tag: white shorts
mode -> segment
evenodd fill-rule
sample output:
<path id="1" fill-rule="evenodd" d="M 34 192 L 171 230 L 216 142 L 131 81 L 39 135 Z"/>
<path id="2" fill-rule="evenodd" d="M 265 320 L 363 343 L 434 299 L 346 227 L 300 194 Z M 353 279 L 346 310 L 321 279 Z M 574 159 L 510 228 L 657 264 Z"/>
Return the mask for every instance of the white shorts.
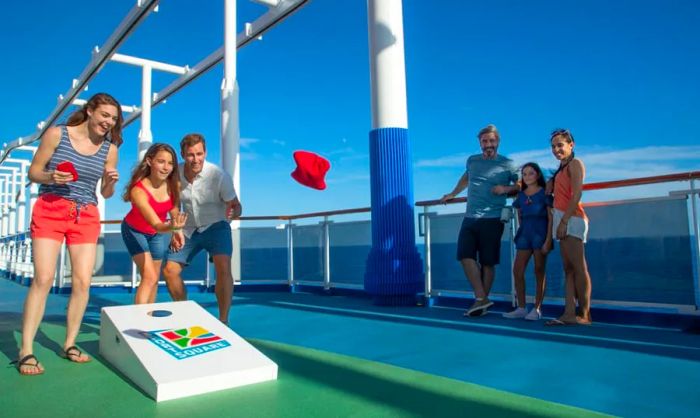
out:
<path id="1" fill-rule="evenodd" d="M 571 216 L 567 224 L 567 236 L 572 236 L 581 239 L 584 243 L 587 241 L 588 229 L 588 219 L 575 216 Z M 559 224 L 563 217 L 564 213 L 563 211 L 557 209 L 553 209 L 552 238 L 556 241 L 556 232 Z"/>

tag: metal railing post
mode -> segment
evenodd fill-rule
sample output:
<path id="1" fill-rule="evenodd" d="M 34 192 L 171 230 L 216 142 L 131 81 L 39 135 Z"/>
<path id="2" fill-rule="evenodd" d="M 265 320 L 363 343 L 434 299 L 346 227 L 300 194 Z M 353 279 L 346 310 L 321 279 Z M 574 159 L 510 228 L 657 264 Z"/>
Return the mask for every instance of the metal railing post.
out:
<path id="1" fill-rule="evenodd" d="M 131 266 L 132 264 L 131 281 L 131 286 L 132 292 L 137 286 L 137 274 L 138 274 L 136 265 L 135 265 L 132 260 Z"/>
<path id="2" fill-rule="evenodd" d="M 294 254 L 293 247 L 293 224 L 291 218 L 288 222 L 287 235 L 288 259 L 288 284 L 293 290 L 294 284 L 294 261 L 293 252 Z"/>
<path id="3" fill-rule="evenodd" d="M 206 265 L 205 287 L 205 290 L 208 290 L 211 284 L 211 263 L 207 262 Z"/>
<path id="4" fill-rule="evenodd" d="M 324 254 L 323 252 L 324 270 L 324 290 L 328 290 L 331 288 L 330 279 L 331 275 L 330 270 L 330 244 L 329 221 L 329 217 L 324 215 L 323 228 L 323 246 Z"/>
<path id="5" fill-rule="evenodd" d="M 514 208 L 510 207 L 511 213 L 511 218 L 509 224 L 509 231 L 510 257 L 511 292 L 512 306 L 517 308 L 517 296 L 515 286 L 515 279 L 514 272 L 515 259 L 517 252 L 514 241 L 515 233 L 516 235 L 517 223 L 518 221 L 516 212 Z"/>
<path id="6" fill-rule="evenodd" d="M 57 277 L 54 282 L 55 286 L 57 282 L 58 291 L 59 293 L 65 284 L 65 275 L 66 249 L 66 245 L 64 241 L 61 245 L 59 256 L 57 272 Z"/>
<path id="7" fill-rule="evenodd" d="M 424 206 L 424 214 L 423 218 L 424 228 L 424 246 L 425 268 L 425 290 L 424 288 L 426 303 L 431 307 L 432 287 L 431 264 L 431 231 L 429 213 L 428 214 L 429 206 Z"/>
<path id="8" fill-rule="evenodd" d="M 698 221 L 698 215 L 696 202 L 696 198 L 700 198 L 700 195 L 697 194 L 698 191 L 695 187 L 695 179 L 690 179 L 690 194 L 693 229 L 695 237 L 695 254 L 696 276 L 694 281 L 695 297 L 695 308 L 696 310 L 700 309 L 700 225 Z"/>

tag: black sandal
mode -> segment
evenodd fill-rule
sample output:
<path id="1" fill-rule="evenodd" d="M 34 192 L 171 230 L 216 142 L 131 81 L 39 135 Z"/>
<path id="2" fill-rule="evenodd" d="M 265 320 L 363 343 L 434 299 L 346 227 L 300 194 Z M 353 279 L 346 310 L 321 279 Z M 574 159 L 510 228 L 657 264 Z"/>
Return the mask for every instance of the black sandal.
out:
<path id="1" fill-rule="evenodd" d="M 37 358 L 33 354 L 29 354 L 21 358 L 21 359 L 10 362 L 10 364 L 14 364 L 18 372 L 22 375 L 27 376 L 36 375 L 40 375 L 44 373 L 44 369 L 39 367 L 40 363 Z M 21 367 L 25 366 L 35 367 L 40 371 L 36 373 L 22 372 L 21 368 Z M 35 360 L 34 364 L 29 363 L 31 359 Z"/>
<path id="2" fill-rule="evenodd" d="M 72 358 L 80 358 L 83 353 L 78 347 L 74 345 L 67 348 L 61 353 L 61 357 L 69 361 L 76 363 L 86 363 L 91 360 L 88 356 L 88 360 L 84 361 L 77 361 Z"/>

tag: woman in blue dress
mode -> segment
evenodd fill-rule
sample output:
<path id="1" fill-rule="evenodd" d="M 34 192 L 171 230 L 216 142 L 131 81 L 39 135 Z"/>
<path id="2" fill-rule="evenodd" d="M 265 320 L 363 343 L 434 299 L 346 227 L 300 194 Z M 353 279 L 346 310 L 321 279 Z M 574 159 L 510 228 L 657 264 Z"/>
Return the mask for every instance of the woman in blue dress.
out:
<path id="1" fill-rule="evenodd" d="M 541 169 L 536 163 L 530 162 L 523 165 L 521 170 L 522 188 L 513 204 L 518 211 L 518 217 L 520 226 L 514 240 L 517 251 L 513 269 L 518 308 L 502 315 L 506 318 L 524 318 L 528 320 L 541 320 L 541 306 L 544 296 L 546 279 L 545 272 L 546 258 L 552 247 L 552 240 L 551 236 L 552 220 L 551 208 L 552 204 L 551 196 L 545 195 L 545 180 Z M 536 290 L 535 305 L 529 313 L 526 309 L 525 271 L 530 259 L 534 254 L 534 268 L 536 279 Z"/>

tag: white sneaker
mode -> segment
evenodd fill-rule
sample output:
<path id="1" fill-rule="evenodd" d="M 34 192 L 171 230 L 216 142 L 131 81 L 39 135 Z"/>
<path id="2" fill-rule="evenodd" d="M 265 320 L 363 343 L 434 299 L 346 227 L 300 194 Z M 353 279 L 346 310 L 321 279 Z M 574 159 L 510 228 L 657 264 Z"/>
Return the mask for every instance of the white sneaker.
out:
<path id="1" fill-rule="evenodd" d="M 511 312 L 503 313 L 502 317 L 510 319 L 522 318 L 526 317 L 527 313 L 526 309 L 521 307 L 519 307 Z"/>
<path id="2" fill-rule="evenodd" d="M 533 307 L 533 308 L 525 317 L 526 320 L 535 321 L 540 320 L 542 317 L 541 311 L 538 309 Z"/>

